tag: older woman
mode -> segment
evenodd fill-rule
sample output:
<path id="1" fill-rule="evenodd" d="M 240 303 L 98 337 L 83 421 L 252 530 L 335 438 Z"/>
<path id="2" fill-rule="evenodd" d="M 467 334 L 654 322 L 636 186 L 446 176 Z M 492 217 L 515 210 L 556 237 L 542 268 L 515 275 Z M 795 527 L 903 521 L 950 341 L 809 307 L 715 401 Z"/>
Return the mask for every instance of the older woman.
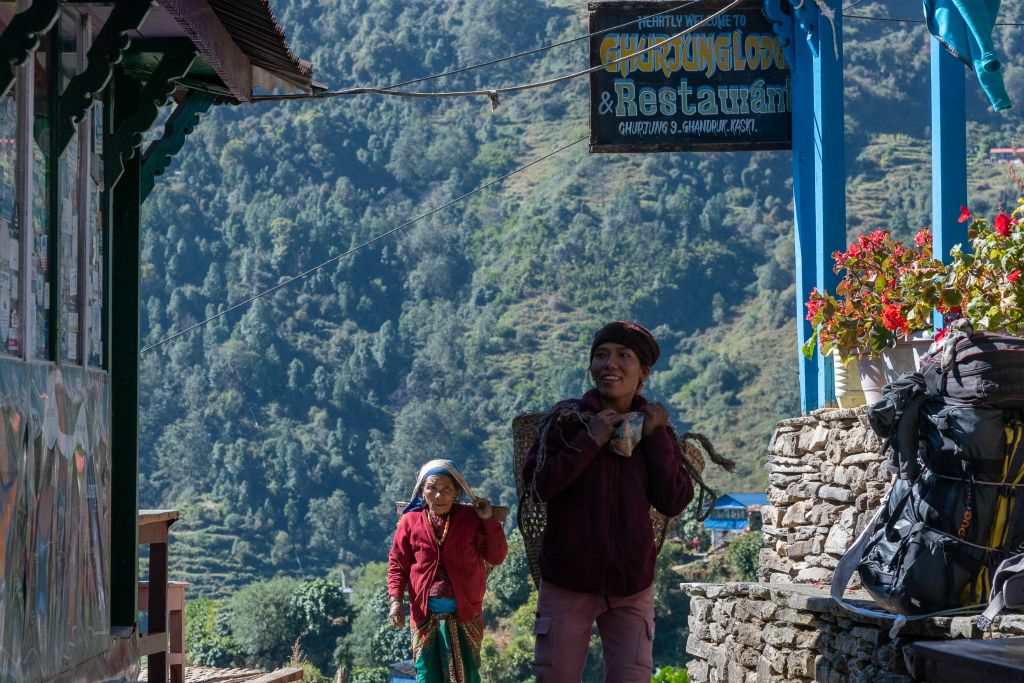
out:
<path id="1" fill-rule="evenodd" d="M 559 403 L 529 451 L 523 469 L 524 481 L 547 506 L 547 522 L 542 538 L 540 558 L 541 585 L 535 629 L 535 666 L 538 683 L 579 683 L 586 656 L 592 627 L 596 620 L 603 646 L 606 681 L 621 683 L 650 683 L 654 626 L 652 587 L 656 554 L 649 512 L 651 506 L 670 518 L 680 513 L 694 494 L 678 445 L 668 425 L 668 412 L 662 405 L 648 403 L 640 393 L 661 350 L 648 330 L 633 321 L 617 321 L 599 329 L 592 342 L 589 370 L 596 387 L 579 398 Z"/>
<path id="2" fill-rule="evenodd" d="M 480 650 L 483 628 L 482 607 L 487 571 L 485 564 L 498 565 L 505 559 L 507 544 L 501 524 L 494 518 L 491 504 L 487 499 L 475 497 L 453 463 L 447 460 L 431 460 L 420 469 L 412 497 L 399 522 L 389 557 L 388 587 L 391 623 L 397 627 L 404 625 L 403 596 L 408 588 L 410 608 L 414 665 L 418 683 L 479 683 Z M 456 502 L 464 494 L 472 501 L 472 506 Z"/>

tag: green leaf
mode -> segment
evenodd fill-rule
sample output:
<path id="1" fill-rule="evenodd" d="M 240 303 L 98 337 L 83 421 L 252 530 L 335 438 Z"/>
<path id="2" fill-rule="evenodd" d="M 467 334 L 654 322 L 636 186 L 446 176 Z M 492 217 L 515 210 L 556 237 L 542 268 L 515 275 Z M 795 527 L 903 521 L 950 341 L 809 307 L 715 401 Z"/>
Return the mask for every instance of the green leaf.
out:
<path id="1" fill-rule="evenodd" d="M 962 295 L 957 290 L 946 288 L 948 289 L 943 289 L 941 297 L 943 304 L 948 307 L 954 307 L 962 305 Z"/>
<path id="2" fill-rule="evenodd" d="M 811 335 L 801 347 L 801 351 L 804 357 L 808 360 L 813 360 L 815 351 L 815 344 L 817 340 L 818 330 L 816 327 Z"/>
<path id="3" fill-rule="evenodd" d="M 887 287 L 888 281 L 884 274 L 880 274 L 875 278 L 874 285 L 874 291 L 880 295 L 885 292 Z"/>

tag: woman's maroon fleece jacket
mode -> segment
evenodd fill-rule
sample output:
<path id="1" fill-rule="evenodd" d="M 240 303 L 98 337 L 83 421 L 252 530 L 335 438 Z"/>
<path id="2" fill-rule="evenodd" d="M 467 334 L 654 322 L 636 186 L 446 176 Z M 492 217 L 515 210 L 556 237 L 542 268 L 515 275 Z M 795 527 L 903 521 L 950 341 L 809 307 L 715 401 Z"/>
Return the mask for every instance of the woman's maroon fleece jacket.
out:
<path id="1" fill-rule="evenodd" d="M 656 555 L 649 511 L 651 506 L 666 516 L 678 515 L 693 497 L 692 482 L 682 463 L 682 454 L 670 431 L 662 425 L 640 440 L 631 457 L 623 457 L 597 444 L 578 419 L 561 419 L 548 430 L 545 463 L 536 476 L 537 493 L 547 504 L 547 523 L 542 539 L 540 567 L 543 580 L 563 588 L 580 592 L 617 596 L 630 596 L 652 585 Z M 594 389 L 586 393 L 578 402 L 579 411 L 594 413 L 602 410 L 598 391 Z M 527 456 L 523 469 L 524 481 L 530 481 L 534 472 L 540 442 L 536 439 Z M 648 402 L 638 395 L 630 408 L 635 411 Z"/>

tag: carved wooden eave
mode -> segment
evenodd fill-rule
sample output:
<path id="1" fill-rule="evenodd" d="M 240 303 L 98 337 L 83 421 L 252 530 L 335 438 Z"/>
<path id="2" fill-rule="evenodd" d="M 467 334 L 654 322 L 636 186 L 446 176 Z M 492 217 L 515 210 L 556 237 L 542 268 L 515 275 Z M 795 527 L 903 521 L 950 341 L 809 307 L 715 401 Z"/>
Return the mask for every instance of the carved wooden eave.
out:
<path id="1" fill-rule="evenodd" d="M 247 102 L 251 100 L 253 86 L 252 81 L 252 67 L 246 55 L 231 37 L 210 4 L 204 0 L 160 0 L 159 5 L 171 16 L 197 48 L 201 56 L 217 74 L 235 99 L 241 102 Z"/>
<path id="2" fill-rule="evenodd" d="M 309 92 L 321 88 L 312 81 L 313 67 L 293 54 L 267 0 L 155 0 L 144 22 L 126 33 L 132 42 L 124 53 L 124 66 L 135 73 L 152 71 L 163 53 L 177 50 L 182 43 L 190 43 L 199 56 L 190 72 L 178 80 L 183 87 L 210 91 L 228 101 L 248 102 L 253 99 L 253 90 L 295 92 Z M 112 15 L 110 3 L 75 0 L 75 7 L 91 16 L 93 26 L 104 26 Z"/>
<path id="3" fill-rule="evenodd" d="M 312 81 L 312 65 L 294 57 L 286 44 L 283 32 L 278 25 L 266 0 L 234 0 L 227 2 L 212 0 L 158 0 L 158 4 L 178 25 L 184 33 L 196 46 L 202 59 L 212 68 L 227 87 L 232 97 L 241 103 L 251 101 L 254 89 L 296 91 L 310 92 L 315 86 Z"/>

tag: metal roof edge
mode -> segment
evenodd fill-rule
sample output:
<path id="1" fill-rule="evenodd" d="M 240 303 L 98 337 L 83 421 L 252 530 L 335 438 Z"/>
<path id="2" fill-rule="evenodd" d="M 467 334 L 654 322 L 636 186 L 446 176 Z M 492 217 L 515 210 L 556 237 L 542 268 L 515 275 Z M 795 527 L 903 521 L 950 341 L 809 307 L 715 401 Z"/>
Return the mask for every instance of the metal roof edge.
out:
<path id="1" fill-rule="evenodd" d="M 226 85 L 234 98 L 242 102 L 251 102 L 253 86 L 252 67 L 249 59 L 225 28 L 211 5 L 205 0 L 158 0 L 159 5 L 165 9 L 197 47 L 200 54 Z"/>

